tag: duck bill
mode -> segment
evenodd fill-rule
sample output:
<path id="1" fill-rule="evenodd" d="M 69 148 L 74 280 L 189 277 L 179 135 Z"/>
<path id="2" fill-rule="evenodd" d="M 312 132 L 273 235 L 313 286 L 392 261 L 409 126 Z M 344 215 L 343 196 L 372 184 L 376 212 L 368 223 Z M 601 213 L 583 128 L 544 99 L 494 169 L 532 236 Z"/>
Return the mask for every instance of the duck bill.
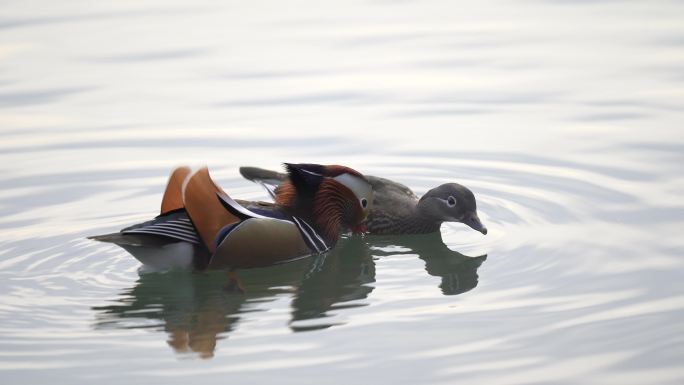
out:
<path id="1" fill-rule="evenodd" d="M 351 230 L 352 234 L 364 234 L 368 232 L 368 230 L 365 221 L 352 227 Z"/>
<path id="2" fill-rule="evenodd" d="M 369 213 L 369 210 L 364 210 L 362 213 L 362 217 L 363 219 L 359 223 L 355 225 L 350 228 L 352 234 L 363 234 L 368 233 L 367 222 L 366 224 Z"/>
<path id="3" fill-rule="evenodd" d="M 464 223 L 473 229 L 479 232 L 480 232 L 484 235 L 486 235 L 488 231 L 486 227 L 484 226 L 476 213 L 472 213 L 471 215 L 467 216 L 463 222 Z"/>

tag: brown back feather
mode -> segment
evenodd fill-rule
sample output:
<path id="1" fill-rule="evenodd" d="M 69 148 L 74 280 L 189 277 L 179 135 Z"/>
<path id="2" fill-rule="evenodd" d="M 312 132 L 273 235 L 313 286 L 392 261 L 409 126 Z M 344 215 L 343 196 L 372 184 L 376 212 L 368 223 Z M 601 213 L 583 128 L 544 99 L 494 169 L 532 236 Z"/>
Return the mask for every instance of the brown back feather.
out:
<path id="1" fill-rule="evenodd" d="M 225 209 L 218 199 L 217 194 L 225 194 L 225 192 L 213 182 L 206 167 L 204 167 L 189 177 L 184 190 L 184 204 L 189 216 L 207 248 L 213 253 L 217 247 L 214 243 L 217 234 L 223 227 L 230 224 L 239 222 L 240 218 L 232 214 Z"/>
<path id="2" fill-rule="evenodd" d="M 182 194 L 182 188 L 184 180 L 189 176 L 192 170 L 188 167 L 187 166 L 175 168 L 169 177 L 162 201 L 160 213 L 163 214 L 178 209 L 183 208 L 184 206 Z"/>

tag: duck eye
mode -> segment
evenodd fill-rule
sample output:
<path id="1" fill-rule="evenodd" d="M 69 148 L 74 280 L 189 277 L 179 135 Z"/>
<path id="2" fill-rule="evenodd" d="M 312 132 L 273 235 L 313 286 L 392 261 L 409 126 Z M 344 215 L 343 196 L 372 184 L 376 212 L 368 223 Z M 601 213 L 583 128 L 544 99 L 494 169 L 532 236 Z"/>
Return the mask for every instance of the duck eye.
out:
<path id="1" fill-rule="evenodd" d="M 366 208 L 368 204 L 368 202 L 366 198 L 362 198 L 360 202 L 361 202 L 361 204 L 362 208 Z"/>
<path id="2" fill-rule="evenodd" d="M 447 200 L 447 205 L 450 207 L 454 207 L 456 204 L 456 200 L 453 196 L 449 196 Z"/>

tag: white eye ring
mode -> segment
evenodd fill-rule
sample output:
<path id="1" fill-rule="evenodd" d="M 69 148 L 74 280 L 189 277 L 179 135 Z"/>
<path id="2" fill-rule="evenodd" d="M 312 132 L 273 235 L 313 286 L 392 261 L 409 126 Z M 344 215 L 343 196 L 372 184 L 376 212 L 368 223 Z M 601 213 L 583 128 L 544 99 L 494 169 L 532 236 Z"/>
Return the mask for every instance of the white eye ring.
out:
<path id="1" fill-rule="evenodd" d="M 367 208 L 368 204 L 368 202 L 366 198 L 362 198 L 360 201 L 360 203 L 363 209 Z"/>
<path id="2" fill-rule="evenodd" d="M 455 206 L 457 202 L 455 198 L 453 196 L 449 196 L 446 202 L 449 207 L 453 207 Z"/>

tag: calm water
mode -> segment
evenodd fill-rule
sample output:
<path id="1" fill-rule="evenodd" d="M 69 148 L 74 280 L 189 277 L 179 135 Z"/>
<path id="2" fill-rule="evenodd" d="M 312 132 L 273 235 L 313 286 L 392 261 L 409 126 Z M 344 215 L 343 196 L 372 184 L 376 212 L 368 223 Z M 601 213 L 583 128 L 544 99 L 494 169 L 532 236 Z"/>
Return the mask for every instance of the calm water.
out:
<path id="1" fill-rule="evenodd" d="M 684 3 L 680 1 L 499 1 L 493 2 L 413 1 L 279 2 L 95 1 L 1 1 L 0 32 L 0 382 L 4 384 L 147 383 L 154 380 L 166 383 L 399 384 L 681 384 L 684 380 L 684 129 Z M 243 164 L 277 168 L 282 161 L 347 164 L 369 174 L 394 178 L 422 193 L 439 184 L 456 180 L 475 191 L 487 237 L 454 223 L 442 226 L 441 237 L 347 237 L 329 254 L 276 267 L 239 272 L 246 293 L 229 293 L 222 274 L 140 274 L 138 262 L 119 248 L 86 240 L 85 236 L 113 231 L 155 215 L 168 171 L 177 164 L 209 165 L 220 184 L 237 199 L 267 199 L 260 187 L 240 179 L 236 169 Z"/>

